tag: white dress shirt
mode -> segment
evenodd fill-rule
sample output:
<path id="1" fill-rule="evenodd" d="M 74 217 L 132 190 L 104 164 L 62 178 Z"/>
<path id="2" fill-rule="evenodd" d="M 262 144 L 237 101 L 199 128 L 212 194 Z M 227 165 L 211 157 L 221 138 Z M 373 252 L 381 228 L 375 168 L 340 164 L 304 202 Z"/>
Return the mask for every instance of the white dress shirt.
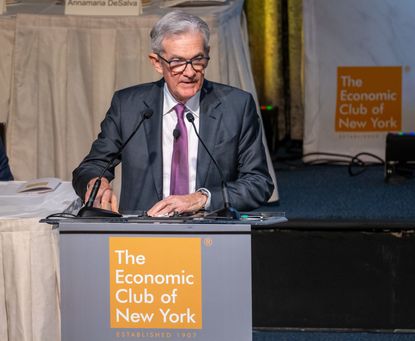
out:
<path id="1" fill-rule="evenodd" d="M 170 195 L 170 186 L 171 166 L 174 140 L 173 131 L 177 124 L 177 116 L 174 108 L 178 103 L 171 94 L 166 84 L 164 84 L 163 116 L 162 123 L 163 130 L 162 135 L 163 170 L 163 197 L 165 198 Z M 199 141 L 191 123 L 184 117 L 185 124 L 187 129 L 188 139 L 188 151 L 189 173 L 189 192 L 192 193 L 196 191 L 196 171 L 197 163 L 198 143 Z M 194 123 L 197 129 L 199 129 L 200 97 L 200 91 L 199 91 L 185 103 L 186 109 L 185 114 L 190 111 L 195 117 Z"/>

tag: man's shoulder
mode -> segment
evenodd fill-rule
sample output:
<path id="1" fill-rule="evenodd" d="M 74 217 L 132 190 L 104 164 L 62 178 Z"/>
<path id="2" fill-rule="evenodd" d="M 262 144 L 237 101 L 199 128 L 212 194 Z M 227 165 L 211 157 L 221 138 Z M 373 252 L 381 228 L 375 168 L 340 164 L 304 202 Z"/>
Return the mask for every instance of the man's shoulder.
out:
<path id="1" fill-rule="evenodd" d="M 211 91 L 216 92 L 219 96 L 220 97 L 224 95 L 230 96 L 230 95 L 243 98 L 243 97 L 248 98 L 248 97 L 252 97 L 252 94 L 246 91 L 236 87 L 229 85 L 221 83 L 205 80 L 204 86 L 207 91 Z"/>
<path id="2" fill-rule="evenodd" d="M 122 98 L 127 98 L 133 96 L 137 96 L 144 97 L 148 96 L 148 94 L 156 90 L 159 90 L 163 88 L 163 83 L 160 79 L 160 81 L 144 83 L 142 84 L 135 85 L 118 90 L 115 92 L 115 96 Z"/>

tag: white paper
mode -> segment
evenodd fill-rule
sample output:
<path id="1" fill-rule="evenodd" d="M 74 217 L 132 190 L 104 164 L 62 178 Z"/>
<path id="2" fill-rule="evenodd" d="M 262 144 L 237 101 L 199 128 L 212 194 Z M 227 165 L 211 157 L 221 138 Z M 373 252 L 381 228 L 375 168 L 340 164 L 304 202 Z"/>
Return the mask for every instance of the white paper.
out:
<path id="1" fill-rule="evenodd" d="M 18 192 L 18 189 L 26 182 L 18 181 L 13 181 L 9 182 L 0 182 L 0 217 L 3 218 L 41 217 L 45 217 L 50 214 L 67 211 L 68 207 L 73 207 L 77 200 L 80 200 L 75 193 L 70 182 L 62 182 L 54 191 L 45 193 L 33 192 Z"/>
<path id="2" fill-rule="evenodd" d="M 62 181 L 60 179 L 56 178 L 39 178 L 37 179 L 33 179 L 25 182 L 19 187 L 17 191 L 20 193 L 23 192 L 30 192 L 43 193 L 53 191 L 60 185 Z"/>

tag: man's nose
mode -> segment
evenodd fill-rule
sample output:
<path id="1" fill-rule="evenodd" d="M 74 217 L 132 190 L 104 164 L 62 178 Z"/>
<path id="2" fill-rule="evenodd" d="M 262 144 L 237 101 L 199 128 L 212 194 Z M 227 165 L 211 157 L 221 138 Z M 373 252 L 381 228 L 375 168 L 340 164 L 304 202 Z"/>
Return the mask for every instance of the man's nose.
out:
<path id="1" fill-rule="evenodd" d="M 196 72 L 193 68 L 192 64 L 191 63 L 187 63 L 185 69 L 184 68 L 183 74 L 187 76 L 188 77 L 193 77 Z"/>

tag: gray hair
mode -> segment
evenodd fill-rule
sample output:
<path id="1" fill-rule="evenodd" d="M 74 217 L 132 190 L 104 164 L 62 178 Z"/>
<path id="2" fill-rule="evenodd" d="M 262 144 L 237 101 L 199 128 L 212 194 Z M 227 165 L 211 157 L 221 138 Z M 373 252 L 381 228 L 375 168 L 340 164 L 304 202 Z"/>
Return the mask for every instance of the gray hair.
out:
<path id="1" fill-rule="evenodd" d="M 155 24 L 150 33 L 151 43 L 151 47 L 154 53 L 162 53 L 163 51 L 162 43 L 165 38 L 191 32 L 199 32 L 202 34 L 204 41 L 204 48 L 206 53 L 208 51 L 210 32 L 207 23 L 198 17 L 179 10 L 175 10 L 166 14 Z"/>

